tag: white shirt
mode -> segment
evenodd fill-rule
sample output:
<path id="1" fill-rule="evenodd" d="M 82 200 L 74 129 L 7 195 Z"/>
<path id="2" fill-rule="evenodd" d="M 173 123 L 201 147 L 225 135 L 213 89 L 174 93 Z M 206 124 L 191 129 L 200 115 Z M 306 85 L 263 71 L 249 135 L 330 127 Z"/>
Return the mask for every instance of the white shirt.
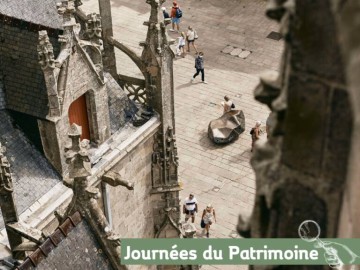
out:
<path id="1" fill-rule="evenodd" d="M 223 108 L 224 106 L 224 113 L 231 111 L 233 102 L 230 100 L 226 101 L 223 101 L 222 104 Z"/>
<path id="2" fill-rule="evenodd" d="M 185 46 L 185 39 L 181 36 L 179 39 L 178 47 L 179 46 Z"/>
<path id="3" fill-rule="evenodd" d="M 190 41 L 195 39 L 195 30 L 188 30 L 187 33 L 188 40 L 190 40 Z"/>
<path id="4" fill-rule="evenodd" d="M 203 218 L 205 224 L 208 224 L 210 221 L 212 224 L 214 216 L 213 213 L 213 209 L 211 209 L 211 212 L 209 212 L 205 210 L 205 214 Z"/>
<path id="5" fill-rule="evenodd" d="M 186 210 L 192 211 L 195 210 L 197 202 L 197 200 L 194 196 L 192 199 L 186 198 L 184 201 L 184 203 Z"/>

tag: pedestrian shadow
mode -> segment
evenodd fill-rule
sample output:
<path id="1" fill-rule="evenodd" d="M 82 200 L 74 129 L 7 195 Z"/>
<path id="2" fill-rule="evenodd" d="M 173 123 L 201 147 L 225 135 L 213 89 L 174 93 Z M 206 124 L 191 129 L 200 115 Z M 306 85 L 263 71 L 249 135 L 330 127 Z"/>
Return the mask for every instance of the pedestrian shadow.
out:
<path id="1" fill-rule="evenodd" d="M 190 82 L 183 84 L 178 86 L 177 88 L 176 86 L 176 90 L 178 90 L 189 87 L 194 83 L 191 82 Z"/>
<path id="2" fill-rule="evenodd" d="M 196 234 L 196 238 L 206 238 L 206 233 L 204 229 L 202 228 L 198 229 L 197 228 Z"/>
<path id="3" fill-rule="evenodd" d="M 251 148 L 250 146 L 249 149 L 245 150 L 241 153 L 231 156 L 230 161 L 234 163 L 243 164 L 243 163 L 248 164 L 250 161 L 252 155 Z"/>

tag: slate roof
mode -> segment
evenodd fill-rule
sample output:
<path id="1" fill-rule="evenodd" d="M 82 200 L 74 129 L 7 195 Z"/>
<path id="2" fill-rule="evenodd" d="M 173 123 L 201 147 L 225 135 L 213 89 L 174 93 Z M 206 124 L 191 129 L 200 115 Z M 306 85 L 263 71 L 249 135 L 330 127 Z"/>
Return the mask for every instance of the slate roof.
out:
<path id="1" fill-rule="evenodd" d="M 12 119 L 6 110 L 0 110 L 0 141 L 6 148 L 5 154 L 11 166 L 14 191 L 14 197 L 17 210 L 19 215 L 23 212 L 45 194 L 54 186 L 61 181 L 60 177 L 47 160 L 28 140 L 22 131 L 16 128 L 13 123 Z M 0 228 L 4 227 L 2 215 L 0 212 Z"/>
<path id="2" fill-rule="evenodd" d="M 48 112 L 48 99 L 44 76 L 42 71 L 38 62 L 37 46 L 38 42 L 38 33 L 25 30 L 19 30 L 16 26 L 6 25 L 1 26 L 0 20 L 0 35 L 3 39 L 0 48 L 0 76 L 3 75 L 3 83 L 5 91 L 6 108 L 31 115 L 37 118 L 45 118 Z M 50 40 L 54 46 L 54 54 L 57 56 L 59 52 L 60 46 L 55 37 L 50 37 Z"/>
<path id="3" fill-rule="evenodd" d="M 19 19 L 29 22 L 49 27 L 56 29 L 60 29 L 62 24 L 62 18 L 57 14 L 56 4 L 60 0 L 6 0 L 0 0 L 0 14 Z"/>
<path id="4" fill-rule="evenodd" d="M 109 270 L 113 269 L 105 254 L 100 247 L 91 229 L 86 220 L 82 218 L 79 212 L 75 212 L 72 216 L 67 218 L 55 231 L 45 241 L 42 245 L 25 259 L 22 265 L 18 266 L 17 270 L 28 270 L 33 269 L 44 270 L 55 269 L 60 270 L 75 269 L 98 270 Z"/>
<path id="5" fill-rule="evenodd" d="M 104 72 L 104 77 L 105 77 L 108 96 L 108 100 L 110 120 L 110 126 L 111 134 L 113 134 L 122 127 L 126 124 L 126 122 L 130 121 L 138 109 L 133 101 L 128 98 L 126 93 L 109 73 Z"/>

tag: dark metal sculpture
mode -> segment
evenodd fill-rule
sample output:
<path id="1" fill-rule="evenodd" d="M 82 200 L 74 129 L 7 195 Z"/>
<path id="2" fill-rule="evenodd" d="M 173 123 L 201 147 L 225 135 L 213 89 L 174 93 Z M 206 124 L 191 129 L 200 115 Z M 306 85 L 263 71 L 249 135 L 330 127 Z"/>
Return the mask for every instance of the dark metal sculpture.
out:
<path id="1" fill-rule="evenodd" d="M 208 128 L 208 136 L 214 143 L 219 144 L 224 144 L 229 143 L 237 139 L 240 134 L 244 132 L 245 128 L 245 118 L 244 114 L 242 110 L 231 110 L 225 113 L 219 118 L 210 122 Z"/>

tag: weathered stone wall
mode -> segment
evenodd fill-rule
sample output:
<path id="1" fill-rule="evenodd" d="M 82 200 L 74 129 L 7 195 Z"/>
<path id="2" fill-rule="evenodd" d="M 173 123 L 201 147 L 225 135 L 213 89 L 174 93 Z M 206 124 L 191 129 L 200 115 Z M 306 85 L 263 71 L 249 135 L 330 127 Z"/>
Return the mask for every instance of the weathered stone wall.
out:
<path id="1" fill-rule="evenodd" d="M 5 98 L 5 94 L 4 90 L 3 79 L 0 73 L 0 110 L 5 109 L 6 105 Z"/>
<path id="2" fill-rule="evenodd" d="M 252 164 L 255 170 L 257 187 L 256 202 L 251 223 L 251 237 L 298 237 L 298 227 L 304 220 L 314 220 L 321 226 L 321 237 L 333 237 L 337 235 L 341 202 L 345 185 L 350 149 L 350 142 L 353 126 L 353 115 L 348 92 L 335 21 L 331 8 L 331 1 L 298 0 L 293 2 L 289 1 L 277 1 L 278 6 L 271 6 L 272 10 L 267 12 L 271 17 L 281 21 L 286 45 L 281 73 L 276 82 L 264 77 L 256 92 L 256 98 L 269 105 L 275 116 L 275 125 L 266 146 L 257 148 L 252 159 Z M 316 269 L 315 265 L 301 268 L 302 269 Z M 301 269 L 288 266 L 286 269 Z M 240 222 L 240 230 L 244 228 Z"/>
<path id="3" fill-rule="evenodd" d="M 360 168 L 359 164 L 360 156 L 360 75 L 360 56 L 359 52 L 360 46 L 360 41 L 358 35 L 353 35 L 360 32 L 360 27 L 358 20 L 360 13 L 360 2 L 355 0 L 342 1 L 336 0 L 331 1 L 333 6 L 335 17 L 337 20 L 337 28 L 340 36 L 339 41 L 345 65 L 346 76 L 351 102 L 354 121 L 354 127 L 351 140 L 351 152 L 349 156 L 349 164 L 347 174 L 347 180 L 342 202 L 342 209 L 339 218 L 339 222 L 338 237 L 351 238 L 360 238 L 360 199 L 358 195 L 360 188 L 360 180 L 359 182 Z"/>
<path id="4" fill-rule="evenodd" d="M 48 110 L 48 101 L 43 74 L 38 63 L 37 49 L 38 37 L 37 32 L 33 32 L 23 29 L 19 25 L 18 27 L 0 23 L 0 70 L 3 76 L 3 83 L 6 89 L 6 103 L 7 108 L 41 118 L 45 118 Z M 54 53 L 57 55 L 59 51 L 59 46 L 57 42 L 57 35 L 49 38 L 54 46 Z"/>
<path id="5" fill-rule="evenodd" d="M 122 179 L 134 182 L 134 190 L 130 191 L 125 188 L 120 186 L 115 188 L 109 186 L 109 190 L 112 220 L 112 227 L 114 231 L 122 237 L 133 238 L 154 238 L 154 218 L 151 191 L 152 187 L 151 182 L 151 158 L 154 139 L 153 136 L 148 136 L 142 143 L 137 146 L 111 170 L 119 173 Z"/>

